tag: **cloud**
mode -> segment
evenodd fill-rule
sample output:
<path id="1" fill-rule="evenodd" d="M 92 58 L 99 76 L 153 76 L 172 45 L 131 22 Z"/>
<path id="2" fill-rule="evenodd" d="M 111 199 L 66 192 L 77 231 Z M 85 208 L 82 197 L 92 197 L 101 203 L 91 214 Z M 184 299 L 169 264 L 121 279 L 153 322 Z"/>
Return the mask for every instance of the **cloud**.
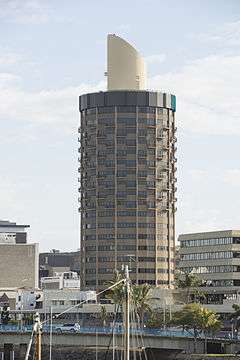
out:
<path id="1" fill-rule="evenodd" d="M 149 79 L 150 88 L 163 90 L 177 94 L 177 121 L 182 128 L 188 131 L 209 134 L 240 134 L 240 123 L 239 119 L 240 107 L 239 96 L 240 98 L 240 87 L 239 89 L 240 75 L 239 69 L 240 65 L 240 55 L 233 56 L 215 55 L 195 60 L 189 63 L 176 72 L 171 72 L 153 77 Z"/>
<path id="2" fill-rule="evenodd" d="M 222 47 L 231 46 L 238 46 L 240 43 L 240 20 L 232 22 L 230 22 L 226 23 L 220 27 L 215 28 L 211 31 L 207 33 L 193 34 L 192 37 L 197 40 L 204 43 L 214 43 L 215 45 L 219 45 L 218 44 Z"/>
<path id="3" fill-rule="evenodd" d="M 227 184 L 234 187 L 240 187 L 240 169 L 228 169 L 230 170 L 226 170 L 224 175 L 223 176 L 223 181 Z"/>
<path id="4" fill-rule="evenodd" d="M 49 6 L 50 2 L 43 0 L 0 0 L 0 19 L 4 20 L 5 22 L 21 24 L 29 24 L 36 25 L 45 23 L 51 20 L 59 21 L 63 21 L 70 20 L 63 16 L 59 17 L 56 13 L 55 9 L 54 9 Z"/>
<path id="5" fill-rule="evenodd" d="M 79 95 L 89 92 L 100 91 L 105 87 L 105 83 L 102 82 L 93 86 L 85 84 L 81 84 L 78 86 L 67 87 L 62 89 L 50 90 L 44 90 L 33 92 L 25 91 L 21 85 L 21 79 L 13 74 L 3 73 L 0 76 L 1 99 L 0 106 L 0 121 L 4 121 L 8 120 L 29 122 L 31 124 L 38 124 L 52 126 L 57 126 L 58 129 L 69 132 L 76 128 L 78 116 L 78 99 Z"/>
<path id="6" fill-rule="evenodd" d="M 0 48 L 0 66 L 5 66 L 14 65 L 18 63 L 18 62 L 22 60 L 22 57 L 20 55 L 13 52 L 8 52 L 2 51 Z"/>
<path id="7" fill-rule="evenodd" d="M 240 135 L 240 123 L 239 119 L 240 109 L 240 91 L 239 87 L 240 79 L 240 56 L 231 56 L 215 55 L 196 60 L 182 67 L 179 71 L 167 73 L 150 78 L 150 88 L 166 91 L 177 94 L 177 120 L 178 126 L 186 131 L 204 134 L 219 135 Z M 105 89 L 105 83 L 101 82 L 95 85 L 81 84 L 60 89 L 43 90 L 36 92 L 30 92 L 23 89 L 21 79 L 16 75 L 9 73 L 0 73 L 1 102 L 0 107 L 0 119 L 6 119 L 23 120 L 27 122 L 53 125 L 58 124 L 59 128 L 69 131 L 75 126 L 78 113 L 78 97 L 81 93 L 98 91 Z"/>
<path id="8" fill-rule="evenodd" d="M 152 55 L 145 57 L 145 60 L 147 64 L 151 65 L 157 63 L 157 64 L 162 63 L 166 60 L 166 55 L 164 54 L 156 54 Z"/>

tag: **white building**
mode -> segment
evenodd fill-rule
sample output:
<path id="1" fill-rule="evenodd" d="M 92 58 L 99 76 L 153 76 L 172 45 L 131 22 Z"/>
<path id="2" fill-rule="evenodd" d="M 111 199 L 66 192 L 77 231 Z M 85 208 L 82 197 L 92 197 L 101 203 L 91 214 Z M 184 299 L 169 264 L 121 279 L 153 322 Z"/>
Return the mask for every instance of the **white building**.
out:
<path id="1" fill-rule="evenodd" d="M 40 290 L 31 290 L 21 289 L 17 289 L 16 294 L 16 310 L 20 310 L 22 311 L 29 310 L 33 310 L 39 307 L 39 305 L 37 305 L 41 302 L 42 298 L 42 291 Z"/>
<path id="2" fill-rule="evenodd" d="M 49 277 L 45 277 L 41 278 L 41 288 L 44 289 L 59 289 L 70 288 L 75 289 L 75 288 L 79 290 L 80 288 L 80 279 L 77 273 L 75 272 L 67 271 L 69 272 L 55 273 L 55 276 Z"/>

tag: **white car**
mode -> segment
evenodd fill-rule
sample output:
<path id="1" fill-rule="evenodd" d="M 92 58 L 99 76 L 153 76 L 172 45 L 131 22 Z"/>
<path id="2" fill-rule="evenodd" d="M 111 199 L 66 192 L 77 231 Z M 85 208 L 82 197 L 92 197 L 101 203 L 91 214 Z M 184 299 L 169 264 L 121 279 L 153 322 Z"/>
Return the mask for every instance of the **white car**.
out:
<path id="1" fill-rule="evenodd" d="M 56 327 L 55 331 L 60 333 L 64 332 L 68 332 L 75 333 L 80 331 L 80 325 L 77 323 L 72 324 L 71 322 L 71 324 L 67 323 L 68 324 L 63 324 L 57 327 Z"/>

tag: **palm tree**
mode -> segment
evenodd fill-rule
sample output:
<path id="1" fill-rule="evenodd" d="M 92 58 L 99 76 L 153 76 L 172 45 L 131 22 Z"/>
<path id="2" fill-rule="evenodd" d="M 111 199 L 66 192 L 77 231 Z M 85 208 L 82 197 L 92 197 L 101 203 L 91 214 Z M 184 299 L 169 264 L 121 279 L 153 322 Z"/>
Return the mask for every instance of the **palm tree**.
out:
<path id="1" fill-rule="evenodd" d="M 1 316 L 1 320 L 2 324 L 7 325 L 10 320 L 10 316 L 9 313 L 10 315 L 8 304 L 4 304 L 3 308 L 2 309 Z"/>
<path id="2" fill-rule="evenodd" d="M 144 319 L 144 314 L 147 312 L 151 312 L 151 309 L 149 304 L 151 287 L 150 285 L 146 283 L 147 284 L 138 285 L 134 285 L 132 288 L 132 302 L 135 308 L 140 320 L 140 324 L 142 328 L 143 327 Z"/>
<path id="3" fill-rule="evenodd" d="M 201 308 L 199 312 L 198 321 L 199 326 L 203 332 L 204 334 L 205 341 L 204 344 L 204 348 L 206 354 L 207 352 L 207 336 L 211 334 L 211 335 L 217 331 L 221 328 L 221 323 L 217 316 L 215 312 L 212 311 L 202 307 Z"/>
<path id="4" fill-rule="evenodd" d="M 107 326 L 106 325 L 106 322 L 108 318 L 108 316 L 107 311 L 105 306 L 101 306 L 100 315 L 100 317 L 102 321 L 103 327 Z"/>
<path id="5" fill-rule="evenodd" d="M 110 290 L 108 291 L 107 296 L 110 300 L 111 299 L 114 304 L 122 306 L 123 303 L 125 299 L 126 295 L 125 289 L 124 282 L 121 283 Z M 108 286 L 115 285 L 113 284 L 117 283 L 123 279 L 123 275 L 117 270 L 116 269 L 113 280 L 108 282 Z"/>
<path id="6" fill-rule="evenodd" d="M 202 282 L 202 280 L 198 278 L 195 274 L 191 273 L 182 273 L 176 275 L 176 285 L 178 288 L 185 289 L 186 291 L 186 303 L 189 304 L 191 299 L 191 291 L 195 293 L 193 294 L 199 296 L 204 296 L 204 294 L 198 290 L 199 286 L 201 286 Z"/>

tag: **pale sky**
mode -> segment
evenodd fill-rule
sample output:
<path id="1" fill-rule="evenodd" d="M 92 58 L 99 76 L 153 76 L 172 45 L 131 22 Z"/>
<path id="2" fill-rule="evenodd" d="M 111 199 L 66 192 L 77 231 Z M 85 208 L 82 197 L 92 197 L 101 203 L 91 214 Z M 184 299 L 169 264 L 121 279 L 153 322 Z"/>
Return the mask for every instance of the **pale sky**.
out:
<path id="1" fill-rule="evenodd" d="M 65 250 L 76 250 L 79 246 L 78 186 L 78 153 L 77 130 L 79 123 L 78 96 L 85 92 L 105 90 L 106 52 L 106 40 L 108 32 L 121 36 L 135 46 L 146 59 L 148 70 L 148 88 L 171 92 L 177 95 L 178 158 L 177 233 L 232 229 L 240 229 L 240 82 L 240 0 L 124 0 L 118 1 L 100 0 L 0 0 L 0 146 L 1 162 L 0 185 L 0 219 L 31 224 L 30 241 L 39 242 L 41 251 L 54 248 Z"/>

